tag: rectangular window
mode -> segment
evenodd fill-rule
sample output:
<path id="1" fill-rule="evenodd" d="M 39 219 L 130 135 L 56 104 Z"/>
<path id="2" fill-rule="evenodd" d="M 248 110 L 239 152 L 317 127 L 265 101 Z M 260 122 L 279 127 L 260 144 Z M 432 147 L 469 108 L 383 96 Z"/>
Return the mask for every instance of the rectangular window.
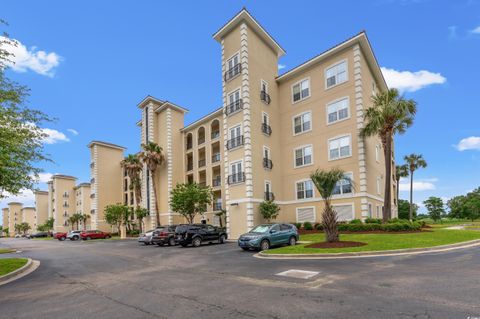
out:
<path id="1" fill-rule="evenodd" d="M 261 81 L 261 92 L 269 93 L 268 92 L 268 85 L 266 81 L 262 80 Z"/>
<path id="2" fill-rule="evenodd" d="M 264 112 L 262 112 L 262 123 L 268 125 L 269 125 L 269 117 L 268 113 Z"/>
<path id="3" fill-rule="evenodd" d="M 302 114 L 295 117 L 293 121 L 294 125 L 294 135 L 299 134 L 311 130 L 311 112 L 307 112 Z"/>
<path id="4" fill-rule="evenodd" d="M 295 167 L 299 167 L 307 165 L 312 164 L 312 146 L 305 146 L 294 150 L 295 152 Z"/>
<path id="5" fill-rule="evenodd" d="M 228 65 L 228 70 L 232 70 L 239 62 L 239 56 L 237 53 L 236 55 L 229 59 L 227 63 Z"/>
<path id="6" fill-rule="evenodd" d="M 270 149 L 268 148 L 269 147 L 263 146 L 263 157 L 264 159 L 268 159 L 272 158 L 270 156 Z"/>
<path id="7" fill-rule="evenodd" d="M 329 88 L 340 84 L 347 81 L 348 77 L 347 66 L 347 61 L 343 61 L 325 70 L 326 88 Z"/>
<path id="8" fill-rule="evenodd" d="M 334 195 L 351 194 L 353 190 L 352 183 L 353 178 L 353 174 L 351 173 L 345 173 L 345 178 L 336 183 L 333 193 Z"/>
<path id="9" fill-rule="evenodd" d="M 310 96 L 310 92 L 309 79 L 305 79 L 293 85 L 292 88 L 293 101 L 294 103 L 300 101 L 309 97 Z"/>
<path id="10" fill-rule="evenodd" d="M 344 98 L 342 99 L 334 102 L 327 105 L 327 123 L 329 124 L 349 118 L 349 100 L 348 98 Z"/>
<path id="11" fill-rule="evenodd" d="M 375 157 L 377 162 L 381 161 L 380 160 L 380 145 L 376 144 L 378 145 L 375 145 Z"/>
<path id="12" fill-rule="evenodd" d="M 242 126 L 238 125 L 229 129 L 230 139 L 239 138 L 237 137 L 241 136 L 241 127 Z"/>
<path id="13" fill-rule="evenodd" d="M 377 190 L 377 194 L 380 195 L 381 193 L 381 178 L 379 177 L 377 177 L 376 184 Z"/>
<path id="14" fill-rule="evenodd" d="M 349 204 L 347 205 L 334 205 L 333 208 L 336 211 L 337 215 L 337 220 L 340 221 L 348 221 L 354 219 L 354 214 L 353 205 Z"/>
<path id="15" fill-rule="evenodd" d="M 329 140 L 329 160 L 334 160 L 343 158 L 351 156 L 351 137 L 349 136 L 345 136 L 343 137 L 337 138 Z"/>
<path id="16" fill-rule="evenodd" d="M 271 193 L 272 191 L 271 182 L 269 181 L 265 181 L 265 193 Z"/>
<path id="17" fill-rule="evenodd" d="M 296 212 L 297 218 L 296 218 L 298 223 L 309 222 L 313 223 L 316 222 L 316 216 L 314 207 L 304 207 L 302 208 L 297 208 Z"/>
<path id="18" fill-rule="evenodd" d="M 296 182 L 296 189 L 297 199 L 302 199 L 313 198 L 313 182 L 309 180 L 306 181 Z"/>

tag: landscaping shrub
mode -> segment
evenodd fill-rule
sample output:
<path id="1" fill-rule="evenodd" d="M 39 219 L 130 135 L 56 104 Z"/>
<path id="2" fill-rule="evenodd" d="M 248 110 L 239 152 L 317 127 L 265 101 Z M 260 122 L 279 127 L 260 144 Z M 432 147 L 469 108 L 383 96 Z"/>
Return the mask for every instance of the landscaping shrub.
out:
<path id="1" fill-rule="evenodd" d="M 298 230 L 301 229 L 302 225 L 302 223 L 294 223 L 294 224 Z"/>
<path id="2" fill-rule="evenodd" d="M 365 221 L 365 223 L 370 224 L 381 224 L 382 222 L 382 220 L 377 218 L 366 218 Z"/>
<path id="3" fill-rule="evenodd" d="M 313 226 L 312 223 L 308 222 L 305 222 L 303 225 L 304 229 L 307 230 L 313 230 Z"/>
<path id="4" fill-rule="evenodd" d="M 374 223 L 368 223 L 362 224 L 364 223 L 356 224 L 358 223 L 342 224 L 338 224 L 339 231 L 359 232 L 376 231 L 385 231 L 389 232 L 402 231 L 413 231 L 421 229 L 421 224 L 417 222 L 412 223 L 403 221 L 398 221 L 391 223 L 384 224 Z"/>
<path id="5" fill-rule="evenodd" d="M 319 231 L 323 231 L 323 225 L 321 224 L 316 224 L 316 225 L 315 229 Z"/>
<path id="6" fill-rule="evenodd" d="M 362 223 L 361 219 L 354 219 L 350 221 L 349 224 L 362 224 Z"/>

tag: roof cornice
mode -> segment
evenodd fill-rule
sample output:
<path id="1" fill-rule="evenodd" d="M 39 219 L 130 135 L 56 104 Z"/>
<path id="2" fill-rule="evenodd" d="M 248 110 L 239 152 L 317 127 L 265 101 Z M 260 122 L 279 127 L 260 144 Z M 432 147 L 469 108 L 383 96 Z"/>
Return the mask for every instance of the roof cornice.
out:
<path id="1" fill-rule="evenodd" d="M 102 146 L 116 149 L 124 151 L 127 148 L 118 145 L 106 142 L 101 141 L 97 141 L 96 140 L 92 141 L 86 146 L 90 148 L 95 145 L 99 145 Z"/>

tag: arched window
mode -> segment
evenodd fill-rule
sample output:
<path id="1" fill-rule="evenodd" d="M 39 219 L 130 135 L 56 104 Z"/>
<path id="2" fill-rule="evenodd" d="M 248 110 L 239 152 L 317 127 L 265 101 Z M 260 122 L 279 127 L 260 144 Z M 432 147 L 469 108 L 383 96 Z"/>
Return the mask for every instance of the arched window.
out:
<path id="1" fill-rule="evenodd" d="M 203 126 L 198 129 L 198 145 L 203 144 L 205 141 L 205 128 Z"/>
<path id="2" fill-rule="evenodd" d="M 220 135 L 220 123 L 218 119 L 215 119 L 211 124 L 211 138 L 212 140 L 218 138 Z"/>
<path id="3" fill-rule="evenodd" d="M 186 146 L 187 150 L 192 148 L 193 146 L 193 137 L 192 133 L 188 133 L 186 139 Z"/>

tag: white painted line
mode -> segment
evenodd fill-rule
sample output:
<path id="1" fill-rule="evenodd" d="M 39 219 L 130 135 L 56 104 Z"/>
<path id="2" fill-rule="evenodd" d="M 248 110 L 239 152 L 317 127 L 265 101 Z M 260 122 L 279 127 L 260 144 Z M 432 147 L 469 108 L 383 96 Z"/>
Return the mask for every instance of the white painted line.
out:
<path id="1" fill-rule="evenodd" d="M 309 279 L 319 274 L 319 272 L 302 270 L 291 269 L 277 274 L 275 275 L 279 276 L 282 276 L 295 278 L 302 279 Z"/>

